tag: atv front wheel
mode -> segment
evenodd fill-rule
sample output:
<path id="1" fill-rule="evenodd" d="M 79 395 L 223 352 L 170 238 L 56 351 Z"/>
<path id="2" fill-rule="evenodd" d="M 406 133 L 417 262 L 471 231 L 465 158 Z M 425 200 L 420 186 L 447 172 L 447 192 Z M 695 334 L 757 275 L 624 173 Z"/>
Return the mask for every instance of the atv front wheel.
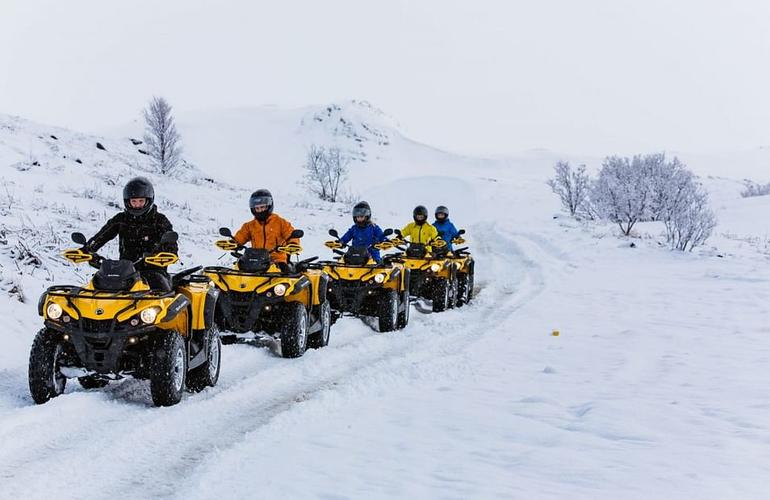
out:
<path id="1" fill-rule="evenodd" d="M 397 328 L 398 314 L 398 309 L 399 303 L 397 291 L 389 290 L 383 295 L 378 307 L 379 331 L 382 332 L 389 332 L 393 331 Z"/>
<path id="2" fill-rule="evenodd" d="M 446 310 L 449 304 L 450 294 L 450 284 L 448 280 L 444 279 L 434 282 L 433 293 L 432 308 L 433 312 L 441 312 Z"/>
<path id="3" fill-rule="evenodd" d="M 331 306 L 327 299 L 320 307 L 320 319 L 322 327 L 320 331 L 308 336 L 308 340 L 307 343 L 309 348 L 315 349 L 324 347 L 328 345 L 330 336 L 330 331 L 332 320 Z"/>
<path id="4" fill-rule="evenodd" d="M 150 378 L 151 391 L 153 402 L 156 406 L 171 406 L 177 404 L 181 400 L 187 373 L 187 354 L 184 341 L 179 333 L 173 330 L 158 333 L 159 338 L 156 343 Z"/>
<path id="5" fill-rule="evenodd" d="M 84 376 L 78 378 L 79 385 L 85 389 L 95 389 L 102 388 L 107 386 L 109 382 L 107 380 L 101 379 L 97 377 L 91 376 Z"/>
<path id="6" fill-rule="evenodd" d="M 224 335 L 220 335 L 220 338 L 221 344 L 225 345 L 229 345 L 236 344 L 238 340 L 237 336 L 233 334 L 228 334 Z"/>
<path id="7" fill-rule="evenodd" d="M 461 307 L 468 302 L 468 274 L 461 274 L 458 278 L 457 307 Z"/>
<path id="8" fill-rule="evenodd" d="M 30 354 L 28 375 L 30 392 L 36 404 L 42 404 L 63 393 L 66 385 L 66 377 L 61 373 L 60 364 L 64 347 L 57 333 L 47 329 L 42 329 L 37 334 L 33 342 Z"/>
<path id="9" fill-rule="evenodd" d="M 301 357 L 305 352 L 307 345 L 307 332 L 308 328 L 307 313 L 303 304 L 296 302 L 287 303 L 286 320 L 280 335 L 282 356 L 286 358 L 292 358 Z"/>
<path id="10" fill-rule="evenodd" d="M 405 328 L 408 324 L 410 315 L 410 300 L 409 291 L 405 290 L 402 294 L 401 302 L 404 306 L 404 311 L 398 313 L 397 329 L 401 329 Z"/>
<path id="11" fill-rule="evenodd" d="M 218 328 L 213 324 L 205 333 L 204 344 L 207 354 L 207 360 L 201 365 L 193 369 L 188 373 L 186 382 L 187 388 L 190 392 L 199 392 L 209 386 L 213 387 L 217 384 L 220 372 L 221 350 L 222 343 L 220 339 Z"/>
<path id="12" fill-rule="evenodd" d="M 467 304 L 473 299 L 474 283 L 475 277 L 474 279 L 475 272 L 474 265 L 472 264 L 469 271 L 467 275 Z"/>

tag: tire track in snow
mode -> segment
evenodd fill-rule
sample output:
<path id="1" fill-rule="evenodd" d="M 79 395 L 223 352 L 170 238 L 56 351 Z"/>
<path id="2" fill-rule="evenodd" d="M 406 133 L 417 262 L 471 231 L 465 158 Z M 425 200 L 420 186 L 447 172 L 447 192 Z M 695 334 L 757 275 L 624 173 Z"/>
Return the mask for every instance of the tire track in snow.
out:
<path id="1" fill-rule="evenodd" d="M 343 345 L 333 345 L 298 360 L 262 359 L 265 369 L 249 374 L 245 373 L 224 388 L 215 388 L 187 398 L 180 406 L 162 409 L 140 408 L 127 418 L 118 400 L 102 401 L 106 409 L 94 408 L 93 422 L 107 422 L 99 428 L 90 424 L 89 416 L 79 423 L 71 421 L 64 440 L 53 431 L 49 439 L 17 457 L 4 454 L 0 477 L 16 480 L 6 491 L 29 497 L 42 469 L 66 491 L 99 496 L 108 492 L 131 497 L 173 495 L 197 466 L 213 453 L 237 444 L 245 433 L 256 430 L 276 416 L 293 409 L 298 401 L 334 387 L 379 364 L 412 363 L 415 353 L 426 359 L 453 351 L 459 339 L 485 335 L 500 327 L 501 321 L 525 305 L 545 289 L 545 275 L 533 256 L 543 251 L 536 242 L 521 236 L 506 235 L 491 224 L 479 227 L 479 254 L 495 273 L 496 279 L 485 278 L 480 284 L 485 290 L 474 303 L 460 310 L 439 315 L 413 316 L 413 322 L 404 333 L 374 335 L 364 326 L 369 335 L 363 338 L 354 335 Z M 110 489 L 93 481 L 91 470 L 94 464 L 120 463 L 119 467 L 109 471 Z M 40 415 L 39 424 L 62 415 L 62 409 L 46 406 L 23 409 Z M 472 311 L 483 320 L 470 331 L 457 318 Z M 63 474 L 62 463 L 68 464 Z"/>

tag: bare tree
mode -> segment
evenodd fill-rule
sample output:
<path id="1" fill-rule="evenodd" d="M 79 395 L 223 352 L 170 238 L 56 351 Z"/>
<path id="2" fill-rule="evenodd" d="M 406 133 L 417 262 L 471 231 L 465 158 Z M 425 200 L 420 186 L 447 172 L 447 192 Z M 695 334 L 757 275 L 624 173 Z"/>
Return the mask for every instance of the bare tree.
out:
<path id="1" fill-rule="evenodd" d="M 172 108 L 163 97 L 153 97 L 144 111 L 145 125 L 144 141 L 148 145 L 147 150 L 160 172 L 165 175 L 174 170 L 181 163 L 181 138 L 176 128 L 172 112 Z"/>
<path id="2" fill-rule="evenodd" d="M 326 172 L 327 166 L 325 159 L 326 157 L 326 149 L 322 146 L 318 146 L 313 144 L 307 152 L 306 159 L 304 166 L 306 183 L 311 191 L 322 200 L 328 199 L 327 176 Z"/>
<path id="3" fill-rule="evenodd" d="M 304 177 L 309 190 L 322 200 L 334 202 L 339 200 L 341 193 L 341 189 L 347 176 L 350 159 L 337 147 L 326 148 L 312 144 L 307 153 L 304 168 L 306 172 Z"/>
<path id="4" fill-rule="evenodd" d="M 590 189 L 590 179 L 586 171 L 585 165 L 580 165 L 577 170 L 573 170 L 569 162 L 558 161 L 554 168 L 555 176 L 547 182 L 553 192 L 559 196 L 564 208 L 569 211 L 570 215 L 575 216 L 578 211 L 587 201 Z"/>
<path id="5" fill-rule="evenodd" d="M 340 188 L 342 184 L 347 177 L 350 158 L 343 154 L 338 147 L 333 147 L 328 150 L 325 159 L 327 167 L 328 201 L 336 202 L 340 193 Z"/>

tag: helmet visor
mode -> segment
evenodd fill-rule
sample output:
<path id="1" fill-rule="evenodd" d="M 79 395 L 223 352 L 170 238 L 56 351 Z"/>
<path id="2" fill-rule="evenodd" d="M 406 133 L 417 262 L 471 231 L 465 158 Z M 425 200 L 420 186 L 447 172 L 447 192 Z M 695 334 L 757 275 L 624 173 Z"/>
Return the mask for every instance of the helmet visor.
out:
<path id="1" fill-rule="evenodd" d="M 369 208 L 363 207 L 355 207 L 353 210 L 353 217 L 370 217 L 371 215 L 371 211 Z"/>
<path id="2" fill-rule="evenodd" d="M 257 209 L 263 206 L 265 210 L 266 208 L 273 205 L 273 198 L 270 196 L 254 196 L 250 198 L 250 208 Z"/>

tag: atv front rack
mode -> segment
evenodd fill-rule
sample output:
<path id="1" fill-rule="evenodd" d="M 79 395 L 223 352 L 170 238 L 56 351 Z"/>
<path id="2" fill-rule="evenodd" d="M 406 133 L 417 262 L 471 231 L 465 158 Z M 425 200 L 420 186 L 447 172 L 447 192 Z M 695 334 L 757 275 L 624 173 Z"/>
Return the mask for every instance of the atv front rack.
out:
<path id="1" fill-rule="evenodd" d="M 227 274 L 237 276 L 257 277 L 276 278 L 296 278 L 302 276 L 302 274 L 298 272 L 293 273 L 275 272 L 250 272 L 237 270 L 229 267 L 217 266 L 210 266 L 203 268 L 203 273 L 220 274 Z"/>
<path id="2" fill-rule="evenodd" d="M 47 288 L 46 294 L 51 296 L 70 297 L 104 300 L 131 300 L 135 301 L 144 300 L 155 300 L 165 298 L 172 298 L 176 296 L 175 292 L 171 291 L 151 290 L 146 290 L 133 292 L 129 291 L 109 291 L 88 289 L 76 286 L 59 285 Z"/>
<path id="3" fill-rule="evenodd" d="M 392 267 L 387 264 L 369 264 L 359 265 L 347 264 L 343 262 L 339 261 L 318 261 L 314 263 L 309 265 L 308 267 L 314 269 L 321 269 L 326 266 L 342 267 L 362 269 L 389 269 Z"/>

